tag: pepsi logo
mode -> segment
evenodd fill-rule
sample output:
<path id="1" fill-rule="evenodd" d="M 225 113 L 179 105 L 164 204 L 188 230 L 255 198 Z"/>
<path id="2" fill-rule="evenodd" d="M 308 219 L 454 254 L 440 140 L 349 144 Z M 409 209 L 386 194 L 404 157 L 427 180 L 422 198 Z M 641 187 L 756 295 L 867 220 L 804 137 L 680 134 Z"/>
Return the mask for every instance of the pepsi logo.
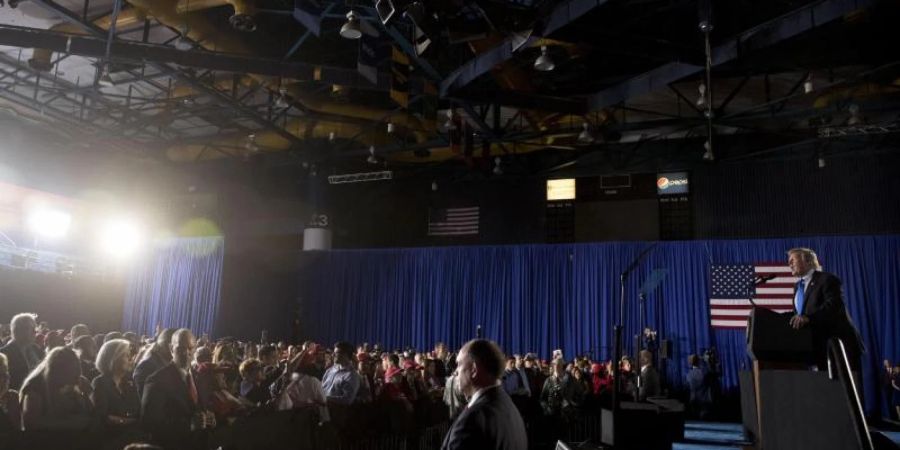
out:
<path id="1" fill-rule="evenodd" d="M 668 188 L 670 184 L 669 179 L 666 177 L 659 177 L 657 181 L 657 186 L 659 189 L 663 189 L 663 190 Z"/>

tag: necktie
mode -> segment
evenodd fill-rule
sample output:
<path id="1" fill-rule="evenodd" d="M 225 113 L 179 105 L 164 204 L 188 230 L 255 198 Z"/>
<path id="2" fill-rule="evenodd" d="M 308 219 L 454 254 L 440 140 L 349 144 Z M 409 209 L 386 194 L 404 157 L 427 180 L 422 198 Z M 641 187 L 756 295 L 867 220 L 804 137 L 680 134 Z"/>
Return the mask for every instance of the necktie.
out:
<path id="1" fill-rule="evenodd" d="M 795 305 L 798 315 L 803 314 L 804 300 L 804 283 L 802 277 L 797 283 L 796 287 L 795 300 Z"/>

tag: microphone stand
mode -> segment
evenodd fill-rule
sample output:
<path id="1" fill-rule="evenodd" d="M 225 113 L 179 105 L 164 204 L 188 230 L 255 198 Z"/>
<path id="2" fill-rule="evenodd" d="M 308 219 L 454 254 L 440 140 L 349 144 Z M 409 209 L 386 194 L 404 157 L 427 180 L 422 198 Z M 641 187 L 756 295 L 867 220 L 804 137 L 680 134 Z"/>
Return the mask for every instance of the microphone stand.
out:
<path id="1" fill-rule="evenodd" d="M 623 353 L 623 346 L 622 337 L 625 320 L 625 303 L 626 281 L 629 274 L 635 270 L 640 262 L 658 243 L 654 243 L 642 251 L 620 275 L 620 291 L 619 314 L 619 321 L 614 328 L 614 358 L 613 369 L 618 372 L 618 365 Z M 615 423 L 618 410 L 620 409 L 620 392 L 622 384 L 622 377 L 621 373 L 616 373 L 614 377 L 614 389 L 612 397 L 612 405 L 613 423 Z"/>

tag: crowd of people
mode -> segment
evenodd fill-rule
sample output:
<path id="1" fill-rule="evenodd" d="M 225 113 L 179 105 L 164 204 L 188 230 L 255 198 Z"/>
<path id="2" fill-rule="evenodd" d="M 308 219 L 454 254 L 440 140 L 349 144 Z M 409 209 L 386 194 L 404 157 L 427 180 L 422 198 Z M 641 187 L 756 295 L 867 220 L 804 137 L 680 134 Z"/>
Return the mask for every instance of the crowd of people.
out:
<path id="1" fill-rule="evenodd" d="M 309 440 L 351 440 L 385 432 L 423 441 L 429 428 L 446 426 L 470 404 L 463 392 L 455 354 L 440 342 L 431 351 L 399 350 L 388 351 L 375 345 L 339 342 L 329 349 L 315 343 L 250 343 L 228 338 L 212 340 L 205 336 L 196 337 L 189 329 L 158 329 L 153 338 L 119 331 L 96 335 L 83 323 L 66 330 L 54 330 L 28 313 L 16 315 L 0 334 L 0 442 L 12 448 L 122 448 L 131 443 L 146 442 L 167 449 L 230 448 L 245 435 L 240 427 L 245 423 L 258 423 L 287 410 L 301 415 L 303 427 L 317 430 Z M 528 428 L 530 438 L 553 443 L 566 423 L 610 404 L 616 377 L 621 377 L 621 398 L 640 402 L 664 394 L 651 350 L 641 351 L 636 364 L 627 356 L 616 364 L 579 357 L 568 360 L 559 349 L 547 361 L 532 353 L 508 355 L 499 384 L 512 400 Z M 685 383 L 690 387 L 689 404 L 698 415 L 705 414 L 711 401 L 709 371 L 697 355 L 692 355 Z"/>

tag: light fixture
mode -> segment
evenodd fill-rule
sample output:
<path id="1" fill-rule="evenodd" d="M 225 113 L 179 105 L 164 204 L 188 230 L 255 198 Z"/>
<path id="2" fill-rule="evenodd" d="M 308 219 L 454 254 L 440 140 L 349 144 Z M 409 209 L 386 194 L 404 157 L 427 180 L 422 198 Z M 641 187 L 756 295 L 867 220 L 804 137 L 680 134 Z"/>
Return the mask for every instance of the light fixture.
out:
<path id="1" fill-rule="evenodd" d="M 369 147 L 369 155 L 367 158 L 367 162 L 371 164 L 376 164 L 378 163 L 378 159 L 375 155 L 375 149 L 374 145 Z"/>
<path id="2" fill-rule="evenodd" d="M 860 113 L 860 109 L 859 105 L 855 103 L 851 103 L 848 108 L 849 114 L 850 112 L 850 117 L 847 122 L 847 125 L 853 126 L 855 125 L 859 125 L 862 121 L 859 114 Z"/>
<path id="3" fill-rule="evenodd" d="M 697 107 L 701 107 L 705 106 L 706 102 L 706 85 L 702 82 L 698 87 L 699 96 L 696 102 Z"/>
<path id="4" fill-rule="evenodd" d="M 454 113 L 452 108 L 448 109 L 446 114 L 447 116 L 447 120 L 444 125 L 445 130 L 449 131 L 457 129 L 454 120 Z"/>
<path id="5" fill-rule="evenodd" d="M 375 3 L 375 9 L 379 17 L 384 25 L 387 25 L 393 17 L 396 12 L 396 8 L 391 0 L 377 0 Z"/>
<path id="6" fill-rule="evenodd" d="M 347 14 L 347 22 L 341 27 L 340 34 L 343 37 L 347 39 L 357 39 L 361 38 L 362 34 L 359 21 L 354 11 L 350 10 Z"/>
<path id="7" fill-rule="evenodd" d="M 577 139 L 579 143 L 588 144 L 592 143 L 596 140 L 593 132 L 592 132 L 590 124 L 587 122 L 583 122 L 583 129 L 579 134 Z"/>
<path id="8" fill-rule="evenodd" d="M 498 175 L 502 175 L 503 171 L 501 167 L 502 160 L 499 156 L 494 158 L 494 161 L 495 165 L 493 169 L 493 174 Z"/>
<path id="9" fill-rule="evenodd" d="M 534 63 L 534 68 L 539 71 L 546 72 L 555 70 L 555 64 L 553 60 L 548 53 L 548 46 L 541 46 L 541 53 L 536 59 Z"/>
<path id="10" fill-rule="evenodd" d="M 177 50 L 184 51 L 188 51 L 193 49 L 194 44 L 191 40 L 187 38 L 188 28 L 186 24 L 180 29 L 180 36 L 175 40 L 174 45 Z"/>
<path id="11" fill-rule="evenodd" d="M 291 106 L 287 96 L 287 89 L 284 87 L 279 87 L 279 94 L 276 100 L 275 104 L 276 108 L 282 109 L 286 109 Z"/>
<path id="12" fill-rule="evenodd" d="M 114 83 L 110 75 L 109 70 L 109 66 L 107 62 L 101 69 L 100 75 L 97 81 L 98 86 L 105 87 L 113 87 Z"/>
<path id="13" fill-rule="evenodd" d="M 811 73 L 809 74 L 808 74 L 806 79 L 803 84 L 804 92 L 805 94 L 809 94 L 813 92 L 814 88 L 814 86 Z"/>
<path id="14" fill-rule="evenodd" d="M 245 144 L 245 148 L 248 152 L 252 153 L 256 153 L 259 151 L 259 147 L 256 141 L 256 135 L 252 133 L 247 136 Z"/>
<path id="15" fill-rule="evenodd" d="M 817 160 L 817 165 L 819 169 L 825 168 L 826 166 L 826 161 L 824 157 L 820 156 L 819 156 Z"/>
<path id="16" fill-rule="evenodd" d="M 333 143 L 336 137 L 336 133 L 334 131 L 330 131 L 328 135 L 328 141 Z"/>
<path id="17" fill-rule="evenodd" d="M 392 122 L 388 122 L 386 127 L 387 129 L 387 133 L 389 133 L 390 134 L 395 132 L 395 126 Z"/>
<path id="18" fill-rule="evenodd" d="M 707 161 L 711 161 L 715 160 L 710 140 L 706 140 L 703 145 L 704 150 L 705 148 L 705 152 L 703 155 L 703 159 Z"/>
<path id="19" fill-rule="evenodd" d="M 143 234 L 140 227 L 131 219 L 123 218 L 111 219 L 101 230 L 100 241 L 100 248 L 109 255 L 118 258 L 125 258 L 135 253 L 143 245 Z"/>
<path id="20" fill-rule="evenodd" d="M 71 223 L 71 215 L 63 211 L 48 209 L 38 209 L 31 213 L 28 220 L 29 229 L 40 237 L 50 239 L 56 239 L 64 237 L 67 233 Z"/>
<path id="21" fill-rule="evenodd" d="M 433 191 L 437 191 L 438 189 L 438 184 L 436 181 L 432 181 L 431 186 L 431 190 Z"/>

